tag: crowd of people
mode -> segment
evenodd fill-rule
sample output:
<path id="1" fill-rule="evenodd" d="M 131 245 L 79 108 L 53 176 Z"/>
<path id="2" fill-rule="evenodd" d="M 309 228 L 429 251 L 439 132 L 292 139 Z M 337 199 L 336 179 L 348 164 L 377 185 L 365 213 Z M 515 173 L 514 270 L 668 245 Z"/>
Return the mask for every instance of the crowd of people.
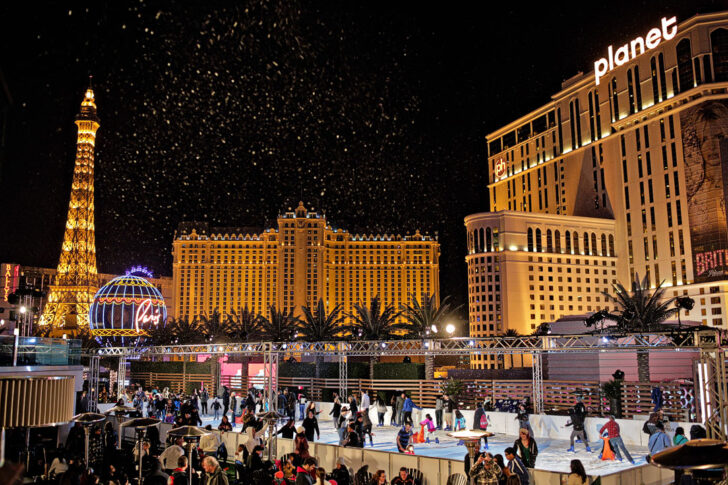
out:
<path id="1" fill-rule="evenodd" d="M 145 484 L 172 485 L 187 484 L 191 476 L 194 485 L 227 485 L 230 480 L 238 483 L 292 485 L 353 485 L 353 478 L 342 459 L 332 471 L 320 467 L 309 451 L 309 444 L 321 437 L 320 411 L 316 402 L 307 400 L 305 394 L 283 389 L 276 393 L 272 401 L 281 418 L 275 426 L 260 419 L 259 413 L 268 411 L 267 397 L 256 389 L 235 393 L 224 386 L 218 396 L 203 388 L 187 394 L 166 389 L 131 389 L 121 393 L 116 405 L 134 408 L 128 416 L 154 417 L 171 424 L 173 429 L 183 426 L 200 426 L 211 417 L 220 432 L 202 436 L 197 446 L 190 449 L 183 439 L 170 436 L 165 442 L 161 442 L 158 427 L 149 427 L 141 447 L 132 442 L 120 443 L 117 429 L 111 421 L 92 427 L 89 438 L 88 464 L 84 462 L 84 429 L 79 425 L 71 428 L 65 447 L 53 455 L 51 463 L 39 474 L 46 482 L 67 485 L 125 485 L 137 482 L 139 461 Z M 358 395 L 349 395 L 345 399 L 334 392 L 330 414 L 341 446 L 362 448 L 368 443 L 373 446 L 376 427 L 388 426 L 384 418 L 390 413 L 389 425 L 398 427 L 394 443 L 400 453 L 414 454 L 414 444 L 439 443 L 438 432 L 465 429 L 467 423 L 455 400 L 444 394 L 437 397 L 433 416 L 428 413 L 415 420 L 415 411 L 422 411 L 405 392 L 398 392 L 392 396 L 388 406 L 379 394 L 372 398 L 367 390 Z M 466 473 L 478 484 L 529 484 L 529 469 L 535 468 L 539 450 L 530 424 L 528 402 L 525 400 L 512 406 L 519 426 L 519 438 L 500 455 L 489 453 L 487 436 L 472 468 L 469 454 L 465 460 Z M 688 440 L 683 430 L 677 427 L 673 440 L 665 433 L 671 429 L 664 415 L 659 409 L 652 414 L 642 430 L 649 435 L 650 455 Z M 613 453 L 616 459 L 634 461 L 621 438 L 619 424 L 611 415 L 598 434 L 604 438 L 601 453 Z M 587 451 L 591 451 L 585 425 L 587 409 L 579 395 L 569 413 L 571 447 L 567 451 L 574 452 L 575 443 L 582 442 Z M 274 461 L 264 459 L 267 442 L 273 435 L 294 440 L 294 452 Z M 415 480 L 405 468 L 389 482 L 383 469 L 371 475 L 371 484 L 415 484 Z M 485 404 L 478 402 L 470 428 L 486 431 L 489 425 Z M 579 460 L 572 460 L 569 484 L 583 484 L 584 468 Z M 237 450 L 227 450 L 221 436 L 235 430 L 243 435 Z M 372 422 L 369 411 L 376 411 L 377 423 Z M 209 424 L 204 428 L 212 432 L 213 426 Z"/>

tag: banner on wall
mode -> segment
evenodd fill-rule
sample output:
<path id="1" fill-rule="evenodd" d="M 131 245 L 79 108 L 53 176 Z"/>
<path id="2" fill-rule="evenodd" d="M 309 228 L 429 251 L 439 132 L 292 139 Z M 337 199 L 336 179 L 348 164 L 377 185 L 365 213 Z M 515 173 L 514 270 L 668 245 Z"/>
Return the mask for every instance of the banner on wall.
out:
<path id="1" fill-rule="evenodd" d="M 728 228 L 726 208 L 726 199 L 728 195 L 728 103 L 724 101 L 711 101 L 683 111 L 680 116 L 685 169 L 687 205 L 693 261 L 694 279 L 696 283 L 728 278 Z"/>

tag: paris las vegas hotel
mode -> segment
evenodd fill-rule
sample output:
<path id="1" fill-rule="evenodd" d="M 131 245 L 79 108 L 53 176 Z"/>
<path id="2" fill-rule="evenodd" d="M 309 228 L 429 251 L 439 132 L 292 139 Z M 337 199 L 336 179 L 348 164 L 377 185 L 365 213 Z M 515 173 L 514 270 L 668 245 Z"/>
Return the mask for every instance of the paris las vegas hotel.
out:
<path id="1" fill-rule="evenodd" d="M 373 297 L 379 296 L 383 304 L 392 304 L 397 308 L 403 303 L 434 294 L 439 302 L 439 263 L 440 247 L 436 238 L 416 232 L 409 235 L 357 235 L 331 226 L 323 214 L 307 209 L 301 201 L 297 209 L 278 215 L 276 228 L 212 228 L 205 223 L 181 223 L 173 241 L 174 314 L 179 318 L 191 318 L 216 311 L 226 314 L 245 308 L 267 316 L 271 305 L 300 316 L 302 306 L 313 306 L 322 298 L 329 310 L 341 303 L 344 314 L 353 313 L 355 303 L 368 305 Z"/>
<path id="2" fill-rule="evenodd" d="M 472 336 L 499 334 L 510 328 L 527 335 L 544 322 L 551 322 L 565 315 L 584 314 L 613 306 L 606 302 L 602 290 L 611 292 L 614 281 L 627 285 L 637 276 L 648 278 L 652 287 L 664 281 L 668 296 L 690 296 L 696 301 L 692 312 L 683 311 L 682 319 L 725 328 L 728 321 L 728 236 L 726 198 L 728 191 L 728 12 L 698 15 L 689 19 L 657 18 L 646 21 L 642 36 L 632 39 L 614 38 L 615 44 L 605 49 L 605 57 L 595 62 L 595 71 L 570 77 L 545 105 L 487 135 L 490 211 L 465 217 L 468 242 L 469 322 Z M 486 369 L 496 364 L 492 356 L 476 356 L 472 366 Z"/>

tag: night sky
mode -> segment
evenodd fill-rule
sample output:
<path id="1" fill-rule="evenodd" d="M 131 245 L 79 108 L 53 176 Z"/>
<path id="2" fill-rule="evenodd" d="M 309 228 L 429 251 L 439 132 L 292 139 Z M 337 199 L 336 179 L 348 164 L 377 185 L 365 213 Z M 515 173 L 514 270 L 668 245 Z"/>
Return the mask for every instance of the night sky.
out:
<path id="1" fill-rule="evenodd" d="M 171 275 L 171 243 L 176 226 L 182 220 L 201 220 L 224 226 L 272 226 L 278 212 L 295 206 L 300 198 L 317 210 L 324 209 L 332 226 L 365 233 L 438 232 L 441 244 L 441 290 L 462 304 L 467 300 L 464 216 L 487 209 L 485 134 L 546 103 L 566 78 L 591 68 L 610 43 L 623 43 L 659 24 L 659 17 L 677 15 L 680 22 L 697 13 L 728 9 L 726 2 L 598 2 L 584 2 L 574 8 L 551 1 L 525 12 L 525 4 L 476 2 L 477 7 L 451 2 L 299 2 L 286 0 L 238 2 L 92 2 L 88 7 L 76 2 L 4 2 L 0 9 L 0 67 L 13 99 L 5 160 L 0 179 L 2 198 L 0 261 L 51 267 L 57 265 L 67 208 L 75 151 L 75 116 L 91 73 L 101 122 L 96 155 L 96 239 L 100 272 L 120 272 L 136 263 L 150 266 L 157 274 Z"/>

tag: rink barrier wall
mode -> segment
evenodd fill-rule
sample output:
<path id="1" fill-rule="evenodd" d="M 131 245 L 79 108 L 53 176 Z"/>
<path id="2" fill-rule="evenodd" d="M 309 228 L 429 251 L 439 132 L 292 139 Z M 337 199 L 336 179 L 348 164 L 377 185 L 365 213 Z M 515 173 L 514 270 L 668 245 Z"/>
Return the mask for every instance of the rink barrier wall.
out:
<path id="1" fill-rule="evenodd" d="M 534 432 L 537 443 L 539 438 L 560 439 L 568 439 L 572 428 L 565 425 L 569 420 L 569 416 L 551 415 L 540 415 L 530 414 L 530 424 Z M 648 415 L 632 419 L 616 419 L 620 427 L 620 433 L 625 445 L 637 445 L 647 447 L 649 438 L 642 430 L 644 422 L 648 419 Z M 490 411 L 485 413 L 489 420 L 488 430 L 495 433 L 510 435 L 514 437 L 518 437 L 519 426 L 515 413 L 509 413 Z M 599 430 L 609 419 L 604 417 L 586 417 L 585 427 L 590 443 L 598 443 Z M 320 413 L 318 417 L 320 421 L 332 420 L 329 413 L 334 403 L 318 403 Z M 693 423 L 681 422 L 669 422 L 670 429 L 667 433 L 672 441 L 676 427 L 682 426 L 687 435 Z M 435 419 L 435 408 L 425 408 L 413 411 L 413 421 L 419 423 L 428 412 Z M 470 410 L 461 410 L 469 427 L 473 426 L 474 411 Z M 370 407 L 370 418 L 375 425 L 378 421 L 378 416 L 375 408 Z M 388 410 L 385 416 L 385 423 L 390 424 L 391 406 L 388 406 Z"/>
<path id="2" fill-rule="evenodd" d="M 335 445 L 313 442 L 309 444 L 309 452 L 319 460 L 319 465 L 329 471 L 333 469 L 338 458 L 343 456 L 352 474 L 364 465 L 369 465 L 369 471 L 374 472 L 379 469 L 385 470 L 389 479 L 395 476 L 402 466 L 416 468 L 422 471 L 425 479 L 424 485 L 446 485 L 447 478 L 454 473 L 464 474 L 464 461 L 460 460 L 404 454 L 360 448 L 346 448 Z M 650 465 L 644 465 L 627 470 L 601 476 L 601 485 L 659 485 L 670 483 L 673 477 L 673 472 Z M 517 422 L 514 414 L 508 413 L 489 412 L 490 422 L 495 432 L 513 435 L 517 435 Z M 563 485 L 569 474 L 536 469 L 530 471 L 532 482 L 541 485 Z M 553 432 L 554 428 L 551 423 L 536 418 L 566 418 L 561 416 L 543 416 L 531 415 L 531 424 L 537 439 L 546 437 L 543 431 Z M 225 444 L 230 458 L 242 441 L 242 435 L 238 432 L 222 432 L 214 430 Z M 277 457 L 294 451 L 294 441 L 278 437 Z M 333 403 L 319 403 L 319 421 L 330 421 L 328 414 Z M 173 425 L 166 423 L 159 423 L 160 439 L 164 442 Z M 135 438 L 133 429 L 127 428 L 121 437 L 132 442 Z M 472 423 L 472 411 L 463 411 L 468 423 Z M 570 428 L 566 428 L 557 436 L 547 435 L 553 438 L 564 438 L 564 432 L 570 433 Z M 587 418 L 587 422 L 598 421 L 595 426 L 602 427 L 600 418 Z M 101 404 L 100 413 L 110 408 L 115 404 Z M 626 422 L 631 420 L 618 420 L 624 433 Z M 641 431 L 642 422 L 634 424 L 635 429 L 639 423 L 638 433 L 646 437 Z M 622 435 L 626 444 L 635 444 L 630 442 L 627 434 Z M 377 422 L 376 412 L 372 410 L 373 423 Z M 435 415 L 433 409 L 426 409 L 422 411 Z M 385 417 L 385 422 L 389 423 L 390 411 Z M 590 476 L 590 484 L 597 476 Z M 673 430 L 677 423 L 671 423 Z M 463 458 L 466 451 L 463 446 Z M 111 422 L 117 423 L 112 417 Z"/>

